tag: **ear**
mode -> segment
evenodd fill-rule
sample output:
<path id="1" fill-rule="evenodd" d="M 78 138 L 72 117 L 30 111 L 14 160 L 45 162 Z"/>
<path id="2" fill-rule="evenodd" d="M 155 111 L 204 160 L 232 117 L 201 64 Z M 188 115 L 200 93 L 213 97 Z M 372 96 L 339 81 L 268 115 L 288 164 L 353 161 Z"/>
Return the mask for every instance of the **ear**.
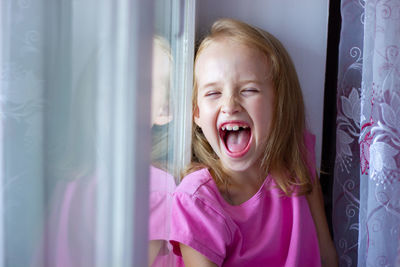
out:
<path id="1" fill-rule="evenodd" d="M 198 106 L 196 106 L 193 112 L 193 117 L 194 121 L 198 127 L 199 125 L 200 129 L 201 127 L 199 124 L 199 110 Z"/>

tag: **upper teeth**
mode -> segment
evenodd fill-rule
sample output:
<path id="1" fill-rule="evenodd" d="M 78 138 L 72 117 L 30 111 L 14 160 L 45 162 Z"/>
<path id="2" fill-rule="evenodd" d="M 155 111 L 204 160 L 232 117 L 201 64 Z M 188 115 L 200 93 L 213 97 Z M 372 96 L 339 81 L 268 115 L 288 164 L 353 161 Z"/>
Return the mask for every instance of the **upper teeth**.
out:
<path id="1" fill-rule="evenodd" d="M 247 126 L 231 125 L 225 125 L 227 126 L 222 126 L 222 130 L 234 131 L 238 131 L 241 128 L 245 129 L 249 127 Z"/>

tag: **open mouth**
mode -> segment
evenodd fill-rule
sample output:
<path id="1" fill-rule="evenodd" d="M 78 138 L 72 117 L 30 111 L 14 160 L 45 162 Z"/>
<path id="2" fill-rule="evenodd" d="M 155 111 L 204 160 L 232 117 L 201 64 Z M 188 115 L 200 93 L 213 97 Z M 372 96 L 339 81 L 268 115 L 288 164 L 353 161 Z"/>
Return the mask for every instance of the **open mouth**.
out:
<path id="1" fill-rule="evenodd" d="M 220 137 L 224 144 L 227 150 L 229 155 L 233 157 L 240 157 L 247 153 L 250 147 L 251 133 L 251 129 L 248 124 L 241 122 L 228 122 L 230 123 L 225 123 L 220 126 L 219 131 Z"/>

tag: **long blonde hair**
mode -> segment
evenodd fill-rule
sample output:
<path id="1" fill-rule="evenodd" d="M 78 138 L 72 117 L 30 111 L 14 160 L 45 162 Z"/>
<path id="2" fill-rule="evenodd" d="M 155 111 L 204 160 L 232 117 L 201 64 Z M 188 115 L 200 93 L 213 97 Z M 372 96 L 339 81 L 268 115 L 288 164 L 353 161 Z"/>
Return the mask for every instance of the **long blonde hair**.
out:
<path id="1" fill-rule="evenodd" d="M 265 151 L 260 168 L 262 172 L 266 175 L 273 170 L 286 175 L 274 177 L 275 183 L 285 194 L 290 195 L 296 190 L 296 194 L 308 194 L 312 189 L 311 176 L 306 148 L 304 143 L 305 123 L 305 116 L 304 105 L 301 88 L 293 62 L 283 45 L 274 36 L 267 32 L 239 21 L 231 19 L 220 19 L 212 25 L 210 34 L 203 39 L 198 48 L 195 59 L 195 64 L 203 50 L 213 42 L 223 39 L 228 39 L 259 50 L 266 55 L 271 66 L 271 75 L 275 96 L 273 119 L 271 123 L 271 130 L 265 146 Z M 218 157 L 206 139 L 201 129 L 193 121 L 192 126 L 192 160 L 182 174 L 187 174 L 201 168 L 207 167 L 219 187 L 229 184 L 228 177 Z M 192 103 L 193 113 L 197 108 L 197 102 L 198 86 L 195 74 L 194 81 Z"/>

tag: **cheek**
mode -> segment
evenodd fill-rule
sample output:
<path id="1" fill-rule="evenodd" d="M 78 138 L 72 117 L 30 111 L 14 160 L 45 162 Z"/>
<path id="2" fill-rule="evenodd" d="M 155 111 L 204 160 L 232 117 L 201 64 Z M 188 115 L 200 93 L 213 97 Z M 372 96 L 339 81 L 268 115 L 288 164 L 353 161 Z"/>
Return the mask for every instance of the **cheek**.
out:
<path id="1" fill-rule="evenodd" d="M 218 133 L 216 129 L 216 121 L 217 115 L 216 117 L 215 107 L 214 109 L 207 105 L 203 104 L 199 106 L 199 115 L 197 119 L 195 119 L 196 124 L 201 128 L 208 142 L 212 145 L 217 137 Z"/>
<path id="2" fill-rule="evenodd" d="M 200 102 L 198 107 L 199 113 L 198 111 L 199 117 L 203 124 L 207 124 L 212 123 L 212 119 L 213 120 L 216 113 L 215 110 L 215 105 L 213 105 L 209 103 Z"/>
<path id="3" fill-rule="evenodd" d="M 258 126 L 258 127 L 262 132 L 263 136 L 265 134 L 269 134 L 272 122 L 273 111 L 273 107 L 269 105 L 265 105 L 265 103 L 257 103 L 257 104 L 253 106 L 253 108 L 255 116 Z"/>

